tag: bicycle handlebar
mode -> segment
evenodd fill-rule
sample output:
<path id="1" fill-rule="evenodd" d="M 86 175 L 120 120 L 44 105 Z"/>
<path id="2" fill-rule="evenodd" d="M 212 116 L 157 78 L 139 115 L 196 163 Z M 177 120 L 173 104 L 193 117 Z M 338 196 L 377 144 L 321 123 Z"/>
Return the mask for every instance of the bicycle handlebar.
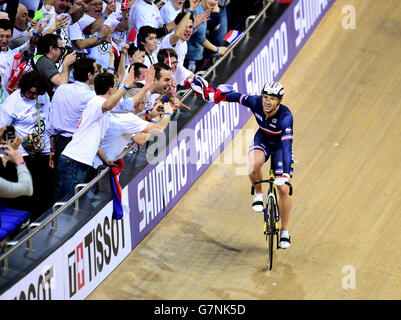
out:
<path id="1" fill-rule="evenodd" d="M 256 182 L 252 184 L 251 189 L 251 195 L 254 195 L 254 190 L 256 185 L 262 183 L 273 183 L 274 180 L 270 179 L 268 180 L 261 180 Z M 292 196 L 293 192 L 293 188 L 291 184 L 288 182 L 286 182 L 284 183 L 288 185 L 290 189 L 289 191 L 289 195 Z"/>

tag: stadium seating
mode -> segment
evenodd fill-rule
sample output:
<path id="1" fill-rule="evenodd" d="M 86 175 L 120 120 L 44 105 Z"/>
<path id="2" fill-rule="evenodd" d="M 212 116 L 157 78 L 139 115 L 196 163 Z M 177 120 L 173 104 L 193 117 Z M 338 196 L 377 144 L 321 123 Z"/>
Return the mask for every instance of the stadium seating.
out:
<path id="1" fill-rule="evenodd" d="M 0 243 L 8 237 L 12 237 L 15 233 L 15 232 L 20 230 L 20 229 L 25 227 L 29 221 L 31 214 L 30 212 L 8 208 L 0 205 Z"/>

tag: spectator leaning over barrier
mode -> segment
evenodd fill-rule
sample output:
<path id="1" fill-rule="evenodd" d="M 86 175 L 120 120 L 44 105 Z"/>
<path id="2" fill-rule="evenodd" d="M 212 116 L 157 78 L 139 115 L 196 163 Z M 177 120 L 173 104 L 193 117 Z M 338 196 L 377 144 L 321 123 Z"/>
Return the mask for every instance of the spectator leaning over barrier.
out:
<path id="1" fill-rule="evenodd" d="M 146 133 L 160 134 L 165 130 L 171 118 L 173 111 L 171 104 L 158 102 L 164 107 L 163 116 L 157 124 L 155 121 L 149 122 L 142 119 L 137 116 L 132 112 L 120 113 L 114 113 L 114 109 L 111 113 L 110 124 L 103 140 L 97 156 L 94 161 L 94 167 L 96 168 L 102 164 L 102 163 L 106 165 L 110 163 L 109 159 L 117 160 L 126 145 L 132 140 L 138 144 L 143 145 L 147 138 Z M 131 89 L 137 102 L 136 104 L 143 104 L 145 98 L 146 89 L 151 87 L 154 80 L 154 72 L 152 72 L 153 67 L 147 74 L 146 83 L 145 87 Z"/>
<path id="2" fill-rule="evenodd" d="M 133 88 L 142 88 L 145 82 L 144 81 L 148 72 L 148 68 L 142 63 L 133 63 L 128 69 L 128 73 L 132 69 L 134 69 L 134 80 L 135 82 Z M 124 97 L 119 102 L 115 109 L 121 111 L 133 111 L 135 108 L 134 114 L 140 113 L 143 109 L 139 110 L 136 108 L 131 90 L 124 95 Z M 145 106 L 146 102 L 145 100 L 143 107 Z M 122 82 L 126 79 L 124 78 Z"/>
<path id="3" fill-rule="evenodd" d="M 34 71 L 23 74 L 19 82 L 19 89 L 13 92 L 6 100 L 0 110 L 0 127 L 7 125 L 14 126 L 16 134 L 22 139 L 22 143 L 19 149 L 32 176 L 34 190 L 32 197 L 17 198 L 12 204 L 6 206 L 13 208 L 32 212 L 34 220 L 52 206 L 53 202 L 52 192 L 53 170 L 49 166 L 50 142 L 46 129 L 50 106 L 50 100 L 46 90 L 48 86 L 48 81 L 45 76 L 37 72 Z M 7 163 L 6 170 L 8 180 L 16 181 L 16 171 L 14 165 Z"/>
<path id="4" fill-rule="evenodd" d="M 59 199 L 62 199 L 73 192 L 76 184 L 86 182 L 88 174 L 90 174 L 93 168 L 93 161 L 97 153 L 102 140 L 109 124 L 109 118 L 110 112 L 117 104 L 123 96 L 134 84 L 134 71 L 132 70 L 127 76 L 123 86 L 117 92 L 114 76 L 109 73 L 102 73 L 96 76 L 94 83 L 96 96 L 89 101 L 86 108 L 83 112 L 77 129 L 73 135 L 72 139 L 67 145 L 61 155 L 59 161 L 60 185 L 60 190 Z"/>
<path id="5" fill-rule="evenodd" d="M 5 127 L 0 128 L 0 155 L 2 158 L 3 162 L 8 161 L 12 162 L 16 166 L 17 172 L 17 182 L 12 182 L 0 177 L 0 198 L 15 198 L 21 196 L 31 196 L 33 192 L 32 177 L 27 167 L 21 154 L 18 150 L 18 148 L 22 140 L 17 136 L 12 140 L 3 141 L 3 139 L 7 126 L 3 126 Z"/>
<path id="6" fill-rule="evenodd" d="M 220 46 L 216 46 L 206 39 L 207 22 L 203 22 L 196 28 L 188 42 L 188 50 L 184 64 L 188 69 L 194 73 L 200 70 L 203 63 L 203 55 L 204 47 L 219 55 L 223 55 L 228 51 L 227 47 Z M 210 11 L 217 5 L 217 0 L 202 0 L 197 6 L 194 12 L 200 14 L 206 11 Z M 189 10 L 190 14 L 192 12 Z"/>
<path id="7" fill-rule="evenodd" d="M 64 84 L 58 87 L 52 99 L 49 117 L 48 132 L 50 139 L 51 148 L 49 164 L 55 171 L 54 191 L 56 197 L 58 196 L 59 184 L 58 162 L 61 154 L 67 144 L 71 141 L 73 133 L 75 132 L 83 111 L 86 107 L 88 102 L 96 95 L 94 90 L 92 90 L 95 76 L 95 60 L 88 58 L 80 58 L 74 64 L 73 76 L 75 80 L 74 83 Z"/>
<path id="8" fill-rule="evenodd" d="M 165 63 L 160 62 L 153 65 L 155 72 L 155 80 L 152 86 L 147 93 L 147 102 L 144 110 L 140 113 L 138 115 L 146 120 L 150 121 L 160 115 L 160 111 L 155 108 L 154 107 L 156 100 L 163 100 L 164 103 L 168 101 L 166 98 L 162 99 L 168 92 L 172 84 L 172 77 L 171 68 Z M 153 113 L 150 112 L 153 111 Z"/>
<path id="9" fill-rule="evenodd" d="M 170 48 L 169 48 L 159 50 L 158 55 L 158 60 L 163 62 L 170 66 L 171 66 L 172 75 L 173 79 L 172 84 L 163 99 L 166 100 L 166 99 L 172 104 L 174 108 L 184 108 L 190 110 L 190 108 L 182 103 L 176 96 L 176 85 L 184 86 L 184 81 L 191 81 L 196 75 L 190 71 L 180 64 L 178 60 L 178 56 L 175 50 Z"/>
<path id="10" fill-rule="evenodd" d="M 71 68 L 76 59 L 76 53 L 74 51 L 64 56 L 65 50 L 60 36 L 53 34 L 49 34 L 39 38 L 37 45 L 37 53 L 32 60 L 32 66 L 33 70 L 40 72 L 52 83 L 53 87 L 57 87 L 68 82 Z M 55 65 L 61 58 L 63 68 L 61 74 Z"/>

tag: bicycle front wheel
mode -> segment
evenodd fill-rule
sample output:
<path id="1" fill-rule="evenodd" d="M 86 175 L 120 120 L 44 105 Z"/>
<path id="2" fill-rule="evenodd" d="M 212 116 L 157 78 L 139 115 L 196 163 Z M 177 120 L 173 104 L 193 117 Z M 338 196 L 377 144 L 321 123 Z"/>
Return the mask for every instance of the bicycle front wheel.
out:
<path id="1" fill-rule="evenodd" d="M 274 235 L 274 229 L 275 224 L 274 217 L 274 203 L 273 199 L 269 196 L 266 207 L 265 222 L 266 238 L 268 254 L 268 266 L 269 270 L 271 270 L 273 265 Z"/>

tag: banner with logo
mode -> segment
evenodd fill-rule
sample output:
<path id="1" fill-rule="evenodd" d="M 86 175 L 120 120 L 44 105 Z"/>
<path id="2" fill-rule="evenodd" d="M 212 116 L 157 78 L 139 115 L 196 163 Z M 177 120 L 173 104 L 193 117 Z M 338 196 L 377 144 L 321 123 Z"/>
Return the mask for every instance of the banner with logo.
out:
<path id="1" fill-rule="evenodd" d="M 148 166 L 137 175 L 129 185 L 129 204 L 131 212 L 131 236 L 133 249 L 166 215 L 177 202 L 208 167 L 224 148 L 235 136 L 247 121 L 251 115 L 247 108 L 235 103 L 222 102 L 217 105 L 211 104 L 206 105 L 188 125 L 185 129 L 179 132 L 177 138 L 168 145 L 156 159 L 151 159 Z M 279 80 L 335 0 L 301 0 L 293 2 L 259 45 L 231 78 L 226 83 L 234 86 L 236 91 L 246 94 L 259 94 L 264 84 L 274 80 Z M 163 149 L 163 138 L 159 138 L 160 145 L 156 144 L 149 147 Z M 148 150 L 148 154 L 153 154 L 155 150 Z M 175 123 L 170 122 L 170 128 Z"/>
<path id="2" fill-rule="evenodd" d="M 62 250 L 57 250 L 35 268 L 27 275 L 6 292 L 0 296 L 0 300 L 60 300 L 64 299 L 64 286 L 62 272 Z"/>
<path id="3" fill-rule="evenodd" d="M 128 193 L 127 187 L 123 189 L 122 201 L 124 213 L 123 218 L 119 220 L 112 219 L 113 211 L 113 204 L 111 200 L 96 216 L 63 245 L 63 258 L 64 296 L 66 300 L 72 299 L 81 300 L 87 297 L 122 261 L 131 251 L 130 224 L 129 220 Z"/>
<path id="4" fill-rule="evenodd" d="M 124 215 L 122 220 L 112 220 L 113 206 L 112 200 L 101 210 L 82 228 L 78 232 L 21 280 L 0 296 L 0 300 L 59 300 L 84 299 L 116 268 L 131 251 L 130 222 L 130 217 L 128 203 L 128 188 L 124 187 L 122 198 Z"/>

